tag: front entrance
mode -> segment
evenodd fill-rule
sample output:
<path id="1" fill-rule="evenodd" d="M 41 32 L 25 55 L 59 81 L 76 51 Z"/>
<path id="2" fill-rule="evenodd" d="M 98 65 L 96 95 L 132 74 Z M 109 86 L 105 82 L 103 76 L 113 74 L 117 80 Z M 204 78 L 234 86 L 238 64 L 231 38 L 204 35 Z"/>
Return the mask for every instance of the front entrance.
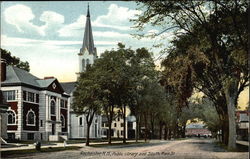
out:
<path id="1" fill-rule="evenodd" d="M 55 135 L 55 125 L 56 124 L 52 123 L 52 135 Z"/>

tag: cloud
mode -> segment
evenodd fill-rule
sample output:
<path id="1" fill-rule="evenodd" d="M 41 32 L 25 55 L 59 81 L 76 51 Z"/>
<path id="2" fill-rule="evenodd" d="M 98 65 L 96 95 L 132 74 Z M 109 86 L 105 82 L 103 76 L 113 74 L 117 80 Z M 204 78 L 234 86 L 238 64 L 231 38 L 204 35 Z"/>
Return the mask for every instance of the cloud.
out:
<path id="1" fill-rule="evenodd" d="M 49 35 L 55 35 L 57 31 L 61 27 L 64 22 L 64 16 L 55 12 L 49 11 L 44 11 L 40 17 L 40 21 L 44 22 L 45 24 L 41 26 L 40 26 L 33 24 L 32 20 L 34 20 L 35 16 L 32 11 L 28 6 L 18 4 L 7 8 L 5 9 L 4 14 L 5 21 L 10 24 L 15 26 L 19 32 L 32 35 L 34 34 L 37 35 L 37 34 L 42 36 Z"/>
<path id="2" fill-rule="evenodd" d="M 129 27 L 130 24 L 129 19 L 134 18 L 136 14 L 140 14 L 140 12 L 136 10 L 130 10 L 129 8 L 123 7 L 119 7 L 119 6 L 115 4 L 111 4 L 108 9 L 108 13 L 105 15 L 100 16 L 93 22 L 93 26 L 106 27 L 108 27 L 121 30 L 127 30 L 131 27 Z"/>
<path id="3" fill-rule="evenodd" d="M 86 16 L 84 15 L 80 15 L 78 19 L 74 22 L 68 25 L 64 25 L 58 32 L 59 32 L 59 36 L 64 37 L 72 37 L 83 36 L 85 23 L 86 21 Z"/>
<path id="4" fill-rule="evenodd" d="M 17 29 L 18 31 L 23 33 L 28 31 L 31 33 L 37 33 L 41 35 L 45 35 L 44 31 L 38 26 L 34 25 L 31 21 L 32 20 L 36 17 L 35 16 L 30 8 L 24 5 L 19 5 L 19 4 L 10 7 L 6 9 L 5 8 L 4 15 L 5 21 L 10 24 L 14 25 Z"/>
<path id="5" fill-rule="evenodd" d="M 41 26 L 41 29 L 45 32 L 50 35 L 54 35 L 57 34 L 57 30 L 62 27 L 62 26 L 64 22 L 64 16 L 55 12 L 49 11 L 44 11 L 41 16 L 40 19 L 40 21 L 45 22 L 45 25 Z"/>
<path id="6" fill-rule="evenodd" d="M 126 31 L 130 29 L 130 24 L 129 19 L 134 18 L 136 14 L 140 14 L 140 12 L 135 10 L 130 10 L 129 8 L 123 7 L 119 7 L 119 6 L 115 4 L 111 4 L 108 9 L 108 13 L 106 15 L 102 15 L 96 18 L 96 19 L 97 20 L 91 21 L 92 27 L 111 28 Z M 85 23 L 86 21 L 86 15 L 80 15 L 78 19 L 74 22 L 70 24 L 66 25 L 63 26 L 58 32 L 59 32 L 59 36 L 64 37 L 72 37 L 83 36 Z M 120 34 L 113 32 L 106 32 L 102 33 L 98 32 L 94 32 L 95 36 L 100 36 L 104 37 L 104 35 L 107 37 L 117 36 L 120 37 L 128 37 L 128 34 Z"/>

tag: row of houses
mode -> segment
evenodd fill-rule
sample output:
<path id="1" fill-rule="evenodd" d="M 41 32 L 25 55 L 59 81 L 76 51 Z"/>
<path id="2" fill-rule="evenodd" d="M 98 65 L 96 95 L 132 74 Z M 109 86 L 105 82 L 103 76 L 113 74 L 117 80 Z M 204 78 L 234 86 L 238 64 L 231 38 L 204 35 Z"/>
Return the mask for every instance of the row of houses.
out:
<path id="1" fill-rule="evenodd" d="M 5 139 L 34 140 L 57 141 L 61 139 L 76 138 L 85 138 L 87 133 L 86 126 L 87 125 L 84 114 L 78 116 L 71 108 L 71 104 L 73 100 L 73 93 L 76 86 L 76 82 L 70 82 L 62 83 L 53 77 L 46 77 L 41 79 L 22 69 L 10 65 L 6 65 L 4 58 L 1 62 L 1 101 L 6 103 L 0 105 L 3 110 L 1 110 L 1 133 L 1 137 Z M 89 9 L 88 9 L 82 47 L 78 53 L 79 61 L 79 72 L 77 75 L 86 70 L 86 66 L 93 63 L 98 58 L 96 49 L 94 45 Z M 129 128 L 129 137 L 134 136 L 135 120 L 133 117 L 127 117 L 127 121 L 123 122 L 123 119 L 118 116 L 112 124 L 112 137 L 123 137 L 123 130 L 124 122 Z M 107 131 L 106 117 L 101 115 L 96 114 L 90 129 L 90 138 L 99 138 L 106 137 Z"/>

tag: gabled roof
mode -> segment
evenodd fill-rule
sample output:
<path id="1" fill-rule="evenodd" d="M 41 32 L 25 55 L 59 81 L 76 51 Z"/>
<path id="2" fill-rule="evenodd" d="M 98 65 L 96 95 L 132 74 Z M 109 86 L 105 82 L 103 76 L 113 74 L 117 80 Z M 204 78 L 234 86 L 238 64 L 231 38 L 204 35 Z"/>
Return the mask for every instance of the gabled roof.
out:
<path id="1" fill-rule="evenodd" d="M 2 82 L 1 83 L 2 86 L 15 85 L 19 86 L 20 85 L 25 85 L 29 87 L 34 87 L 37 89 L 43 89 L 50 90 L 52 83 L 56 83 L 58 86 L 56 90 L 63 93 L 64 92 L 65 92 L 64 90 L 56 78 L 40 79 L 39 78 L 24 70 L 10 65 L 6 67 L 6 80 Z"/>
<path id="2" fill-rule="evenodd" d="M 15 84 L 19 84 L 21 83 L 26 84 L 37 87 L 40 87 L 39 83 L 36 81 L 40 79 L 39 78 L 22 69 L 12 66 L 10 66 L 10 65 L 6 67 L 6 80 L 2 82 L 1 81 L 2 85 Z"/>
<path id="3" fill-rule="evenodd" d="M 76 86 L 76 82 L 62 82 L 64 83 L 60 83 L 62 87 L 67 94 L 69 94 L 73 92 Z"/>
<path id="4" fill-rule="evenodd" d="M 41 79 L 37 80 L 37 81 L 40 86 L 40 87 L 45 88 L 47 88 L 50 84 L 56 80 L 56 78 L 51 78 L 49 79 Z"/>

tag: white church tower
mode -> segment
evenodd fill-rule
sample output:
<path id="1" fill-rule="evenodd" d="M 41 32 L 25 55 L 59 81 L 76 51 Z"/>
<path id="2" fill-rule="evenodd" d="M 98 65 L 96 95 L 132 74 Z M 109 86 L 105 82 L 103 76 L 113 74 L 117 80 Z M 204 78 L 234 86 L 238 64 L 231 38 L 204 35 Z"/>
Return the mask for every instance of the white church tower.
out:
<path id="1" fill-rule="evenodd" d="M 91 23 L 89 9 L 89 4 L 88 6 L 86 19 L 85 30 L 83 40 L 82 48 L 80 49 L 79 58 L 79 71 L 80 73 L 85 71 L 87 66 L 93 64 L 95 59 L 97 58 L 97 53 L 95 45 L 94 47 L 94 42 L 93 37 Z"/>
<path id="2" fill-rule="evenodd" d="M 79 73 L 77 73 L 78 78 L 80 74 L 80 73 L 86 71 L 86 68 L 89 63 L 89 65 L 93 64 L 97 56 L 96 48 L 94 46 L 94 42 L 92 32 L 91 21 L 90 19 L 89 6 L 88 4 L 87 12 L 87 16 L 83 41 L 82 48 L 80 49 L 80 53 L 78 54 L 79 60 Z M 70 117 L 69 126 L 68 124 L 69 130 L 69 138 L 76 139 L 76 138 L 80 139 L 86 138 L 87 134 L 87 125 L 86 118 L 85 114 L 80 114 L 82 115 L 77 114 L 72 110 L 74 109 L 70 109 L 69 115 Z M 96 114 L 93 119 L 90 129 L 90 135 L 89 133 L 90 138 L 101 138 L 101 126 L 102 120 L 101 115 Z M 69 82 L 67 83 L 62 83 L 62 86 L 65 91 L 71 96 L 68 101 L 68 103 L 72 103 L 73 101 L 73 92 L 75 91 L 76 87 L 76 82 Z"/>

